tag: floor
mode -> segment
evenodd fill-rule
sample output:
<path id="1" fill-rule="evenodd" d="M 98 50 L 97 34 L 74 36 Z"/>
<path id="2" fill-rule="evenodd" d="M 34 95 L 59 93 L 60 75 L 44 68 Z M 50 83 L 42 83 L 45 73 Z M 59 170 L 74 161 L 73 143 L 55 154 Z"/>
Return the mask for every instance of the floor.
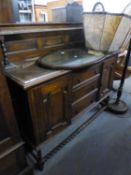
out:
<path id="1" fill-rule="evenodd" d="M 127 113 L 122 115 L 115 115 L 107 111 L 102 112 L 94 121 L 84 129 L 71 141 L 58 152 L 45 164 L 45 168 L 42 172 L 36 171 L 34 175 L 131 175 L 131 76 L 126 81 L 124 87 L 124 91 L 122 99 L 127 102 L 129 109 Z M 59 139 L 57 138 L 62 138 L 62 134 L 61 136 L 54 139 L 50 140 L 50 142 L 46 144 L 48 148 L 53 144 L 55 144 Z M 119 81 L 114 82 L 114 87 L 117 88 L 119 84 Z M 68 133 L 68 129 L 66 129 L 67 134 Z M 90 114 L 85 114 L 88 115 Z"/>

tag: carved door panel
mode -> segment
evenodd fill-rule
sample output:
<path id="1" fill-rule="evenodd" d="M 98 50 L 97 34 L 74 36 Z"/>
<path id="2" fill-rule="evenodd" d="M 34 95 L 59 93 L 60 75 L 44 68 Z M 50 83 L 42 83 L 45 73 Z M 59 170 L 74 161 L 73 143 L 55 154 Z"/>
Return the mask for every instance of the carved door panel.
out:
<path id="1" fill-rule="evenodd" d="M 43 84 L 40 86 L 32 89 L 28 94 L 31 94 L 29 95 L 30 101 L 30 107 L 34 130 L 35 134 L 36 144 L 38 144 L 44 140 L 48 134 L 49 134 L 57 129 L 58 127 L 68 123 L 70 123 L 70 119 L 69 104 L 68 99 L 69 101 L 70 89 L 70 80 L 67 75 L 67 77 L 57 79 L 48 83 Z"/>

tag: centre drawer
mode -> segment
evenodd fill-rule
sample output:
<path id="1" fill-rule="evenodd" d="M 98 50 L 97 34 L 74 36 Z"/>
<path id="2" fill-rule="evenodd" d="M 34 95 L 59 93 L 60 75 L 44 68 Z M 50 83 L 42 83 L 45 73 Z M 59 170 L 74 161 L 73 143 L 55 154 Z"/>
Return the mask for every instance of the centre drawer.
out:
<path id="1" fill-rule="evenodd" d="M 78 88 L 73 88 L 72 91 L 72 102 L 74 102 L 81 98 L 95 89 L 98 88 L 99 83 L 99 79 L 100 75 L 99 74 L 95 76 L 94 77 L 91 81 L 90 81 L 84 84 L 81 84 L 83 85 L 76 87 Z"/>
<path id="2" fill-rule="evenodd" d="M 73 82 L 72 83 L 73 87 L 78 86 L 82 84 L 87 82 L 88 80 L 89 79 L 90 79 L 94 76 L 98 74 L 100 74 L 100 67 L 102 66 L 98 65 L 96 66 L 94 66 L 94 67 L 87 70 L 79 71 L 80 72 L 75 72 L 73 75 Z"/>
<path id="3" fill-rule="evenodd" d="M 89 93 L 79 99 L 73 103 L 72 103 L 71 107 L 72 105 L 72 117 L 73 117 L 89 106 L 95 102 L 96 100 L 96 98 L 98 90 L 97 88 L 95 89 Z"/>

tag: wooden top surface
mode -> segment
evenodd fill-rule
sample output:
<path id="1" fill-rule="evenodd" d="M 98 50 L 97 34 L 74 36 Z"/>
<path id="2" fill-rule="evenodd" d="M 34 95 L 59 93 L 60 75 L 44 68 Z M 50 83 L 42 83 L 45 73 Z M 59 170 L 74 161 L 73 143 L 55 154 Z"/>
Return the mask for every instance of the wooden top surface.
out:
<path id="1" fill-rule="evenodd" d="M 72 30 L 76 30 L 83 29 L 83 27 L 81 23 L 29 23 L 15 24 L 11 23 L 13 24 L 0 24 L 0 35 L 9 35 L 18 34 L 31 33 L 48 32 L 63 31 Z"/>

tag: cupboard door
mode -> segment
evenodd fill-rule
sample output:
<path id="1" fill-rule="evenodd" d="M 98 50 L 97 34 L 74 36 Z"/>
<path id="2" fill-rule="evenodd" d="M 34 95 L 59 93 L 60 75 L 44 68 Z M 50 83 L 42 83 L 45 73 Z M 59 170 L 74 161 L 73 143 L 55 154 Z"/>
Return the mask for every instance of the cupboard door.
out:
<path id="1" fill-rule="evenodd" d="M 61 126 L 70 122 L 69 102 L 68 102 L 70 94 L 70 80 L 68 76 L 66 77 L 59 78 L 57 79 L 43 84 L 38 87 L 34 88 L 29 92 L 30 104 L 30 108 L 32 116 L 36 141 L 36 145 L 40 143 L 45 139 L 48 134 L 54 131 Z"/>
<path id="2" fill-rule="evenodd" d="M 111 90 L 114 76 L 114 72 L 115 66 L 116 58 L 112 57 L 114 58 L 111 58 L 105 61 L 103 65 L 102 79 L 102 83 L 100 95 L 101 97 L 103 96 Z"/>

